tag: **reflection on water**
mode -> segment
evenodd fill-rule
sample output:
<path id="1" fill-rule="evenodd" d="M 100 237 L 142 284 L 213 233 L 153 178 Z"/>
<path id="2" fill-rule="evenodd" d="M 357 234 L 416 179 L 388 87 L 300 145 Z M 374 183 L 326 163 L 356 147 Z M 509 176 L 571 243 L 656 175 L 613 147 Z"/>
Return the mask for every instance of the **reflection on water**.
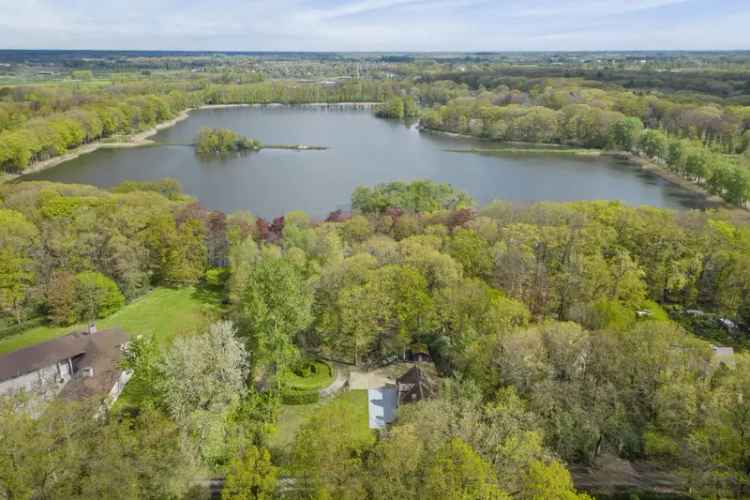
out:
<path id="1" fill-rule="evenodd" d="M 600 199 L 616 199 L 632 205 L 644 204 L 670 208 L 698 208 L 706 205 L 703 197 L 672 184 L 655 175 L 610 158 L 578 158 L 549 155 L 495 155 L 454 153 L 445 149 L 463 149 L 478 145 L 474 140 L 421 132 L 400 123 L 376 119 L 367 111 L 348 109 L 335 111 L 304 107 L 271 107 L 267 108 L 237 108 L 197 111 L 187 120 L 159 133 L 155 138 L 161 145 L 132 149 L 101 150 L 24 178 L 92 184 L 107 187 L 126 180 L 146 180 L 170 177 L 180 180 L 187 192 L 196 197 L 207 207 L 226 211 L 247 210 L 265 217 L 272 217 L 293 210 L 304 210 L 315 216 L 322 216 L 337 208 L 347 208 L 351 191 L 358 186 L 396 180 L 430 179 L 451 184 L 466 191 L 483 204 L 496 198 L 517 201 Z M 326 151 L 266 150 L 248 154 L 199 158 L 189 146 L 201 127 L 224 127 L 267 144 L 305 144 L 329 147 Z"/>

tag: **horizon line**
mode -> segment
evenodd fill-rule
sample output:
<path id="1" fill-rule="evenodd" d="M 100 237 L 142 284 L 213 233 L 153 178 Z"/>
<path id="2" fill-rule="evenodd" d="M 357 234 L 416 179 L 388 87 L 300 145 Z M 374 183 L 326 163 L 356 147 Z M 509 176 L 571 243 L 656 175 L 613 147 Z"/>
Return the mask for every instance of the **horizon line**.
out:
<path id="1" fill-rule="evenodd" d="M 485 49 L 471 50 L 294 50 L 286 49 L 280 50 L 260 49 L 157 49 L 85 48 L 0 48 L 0 52 L 46 51 L 51 52 L 171 52 L 194 53 L 232 53 L 241 54 L 245 53 L 290 54 L 423 54 L 481 54 L 544 53 L 655 53 L 663 52 L 675 53 L 711 53 L 734 52 L 750 52 L 750 48 L 716 49 L 549 49 L 505 49 L 489 50 Z"/>

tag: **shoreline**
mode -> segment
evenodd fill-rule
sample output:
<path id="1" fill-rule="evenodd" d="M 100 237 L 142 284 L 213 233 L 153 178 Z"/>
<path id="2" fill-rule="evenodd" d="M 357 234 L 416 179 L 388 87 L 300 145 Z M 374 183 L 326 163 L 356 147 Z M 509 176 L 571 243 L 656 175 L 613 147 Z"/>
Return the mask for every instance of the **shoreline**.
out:
<path id="1" fill-rule="evenodd" d="M 345 102 L 341 103 L 317 103 L 295 104 L 274 103 L 262 104 L 234 104 L 204 105 L 194 108 L 189 108 L 182 111 L 174 118 L 157 124 L 147 130 L 124 136 L 119 140 L 106 142 L 119 136 L 102 139 L 82 145 L 59 156 L 36 162 L 27 167 L 23 172 L 15 174 L 0 174 L 0 184 L 18 179 L 26 175 L 43 171 L 54 167 L 66 162 L 101 149 L 114 149 L 143 147 L 158 144 L 150 139 L 159 132 L 172 127 L 189 118 L 192 111 L 258 107 L 315 107 L 319 108 L 330 107 L 352 107 L 366 109 L 372 107 L 380 103 L 368 102 Z"/>
<path id="2" fill-rule="evenodd" d="M 213 104 L 203 105 L 197 108 L 193 108 L 190 110 L 210 110 L 236 108 L 252 108 L 275 107 L 342 107 L 365 108 L 371 108 L 381 103 L 375 102 L 342 102 L 338 103 L 317 102 L 313 103 L 301 103 L 297 104 L 277 103 L 265 103 L 243 104 Z"/>
<path id="3" fill-rule="evenodd" d="M 630 166 L 653 174 L 675 186 L 702 197 L 707 209 L 720 209 L 746 214 L 748 209 L 732 205 L 720 197 L 709 193 L 705 188 L 670 171 L 663 166 L 629 152 L 610 151 L 602 149 L 587 149 L 567 147 L 563 145 L 539 143 L 499 142 L 464 134 L 421 127 L 417 130 L 454 137 L 471 139 L 490 144 L 506 145 L 509 147 L 488 148 L 448 149 L 447 151 L 462 153 L 471 153 L 546 154 L 584 158 L 606 157 L 625 162 Z"/>
<path id="4" fill-rule="evenodd" d="M 458 149 L 445 149 L 442 151 L 457 153 L 481 154 L 538 155 L 564 156 L 582 158 L 595 158 L 607 155 L 601 150 L 590 149 L 562 148 L 548 148 L 542 147 L 532 148 L 528 147 L 508 146 L 510 147 L 488 149 L 480 148 Z"/>
<path id="5" fill-rule="evenodd" d="M 720 208 L 732 211 L 747 212 L 747 209 L 733 205 L 729 203 L 719 196 L 710 193 L 705 188 L 670 171 L 663 166 L 656 163 L 651 160 L 637 156 L 631 153 L 619 152 L 604 152 L 603 150 L 602 155 L 627 162 L 628 164 L 653 174 L 668 182 L 694 194 L 702 196 L 710 208 Z"/>
<path id="6" fill-rule="evenodd" d="M 29 174 L 35 173 L 49 169 L 71 160 L 87 154 L 92 153 L 100 149 L 109 149 L 132 148 L 140 147 L 157 144 L 149 138 L 155 135 L 162 130 L 173 127 L 176 124 L 189 118 L 189 114 L 194 108 L 181 111 L 174 119 L 162 122 L 144 131 L 138 132 L 124 137 L 124 140 L 109 142 L 105 139 L 80 146 L 60 156 L 37 162 L 31 165 L 21 173 L 17 174 L 7 174 L 0 179 L 0 183 L 14 180 Z"/>
<path id="7" fill-rule="evenodd" d="M 703 198 L 706 208 L 726 210 L 746 214 L 748 209 L 730 204 L 717 195 L 713 195 L 700 185 L 676 175 L 657 163 L 628 152 L 621 152 L 598 149 L 575 148 L 554 144 L 514 142 L 500 142 L 470 135 L 427 128 L 419 126 L 417 131 L 475 140 L 481 142 L 504 146 L 497 148 L 487 148 L 447 149 L 446 151 L 459 153 L 536 154 L 547 154 L 585 158 L 607 157 L 625 162 L 630 166 L 646 171 L 678 187 Z M 189 118 L 193 111 L 242 108 L 286 107 L 334 108 L 356 108 L 367 109 L 379 104 L 375 102 L 353 102 L 331 103 L 319 102 L 300 104 L 272 103 L 204 105 L 183 110 L 173 119 L 157 124 L 149 129 L 126 136 L 122 140 L 110 142 L 105 139 L 83 145 L 62 155 L 35 163 L 19 174 L 6 174 L 0 176 L 0 184 L 18 179 L 25 175 L 40 172 L 101 149 L 137 148 L 158 144 L 149 139 L 161 131 L 172 127 Z M 297 145 L 296 150 L 321 150 L 325 148 L 312 147 L 301 148 Z M 293 149 L 288 147 L 272 149 Z"/>

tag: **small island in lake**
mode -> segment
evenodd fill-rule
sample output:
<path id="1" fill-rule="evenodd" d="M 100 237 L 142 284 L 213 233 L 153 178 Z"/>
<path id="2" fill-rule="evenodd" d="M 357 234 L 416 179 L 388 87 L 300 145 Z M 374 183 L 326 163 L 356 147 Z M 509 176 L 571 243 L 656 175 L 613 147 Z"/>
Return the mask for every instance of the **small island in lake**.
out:
<path id="1" fill-rule="evenodd" d="M 253 151 L 259 151 L 262 145 L 256 140 L 242 136 L 232 130 L 221 128 L 216 129 L 202 128 L 196 138 L 195 142 L 196 152 L 203 154 L 220 154 L 232 152 Z"/>
<path id="2" fill-rule="evenodd" d="M 222 128 L 215 129 L 207 128 L 202 128 L 195 140 L 194 146 L 199 154 L 225 154 L 235 152 L 253 152 L 268 149 L 315 150 L 324 150 L 328 148 L 319 146 L 297 145 L 263 145 L 257 140 L 243 136 L 231 130 Z"/>

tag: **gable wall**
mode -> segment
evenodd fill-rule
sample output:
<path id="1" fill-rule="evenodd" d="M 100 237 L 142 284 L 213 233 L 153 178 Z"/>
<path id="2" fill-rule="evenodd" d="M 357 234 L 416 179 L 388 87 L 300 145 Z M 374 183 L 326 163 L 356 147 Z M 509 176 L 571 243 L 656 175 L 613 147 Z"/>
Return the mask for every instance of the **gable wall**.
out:
<path id="1" fill-rule="evenodd" d="M 10 394 L 22 391 L 28 392 L 41 390 L 46 395 L 56 395 L 72 377 L 70 360 L 64 360 L 36 371 L 25 374 L 19 377 L 0 382 L 0 395 Z"/>

